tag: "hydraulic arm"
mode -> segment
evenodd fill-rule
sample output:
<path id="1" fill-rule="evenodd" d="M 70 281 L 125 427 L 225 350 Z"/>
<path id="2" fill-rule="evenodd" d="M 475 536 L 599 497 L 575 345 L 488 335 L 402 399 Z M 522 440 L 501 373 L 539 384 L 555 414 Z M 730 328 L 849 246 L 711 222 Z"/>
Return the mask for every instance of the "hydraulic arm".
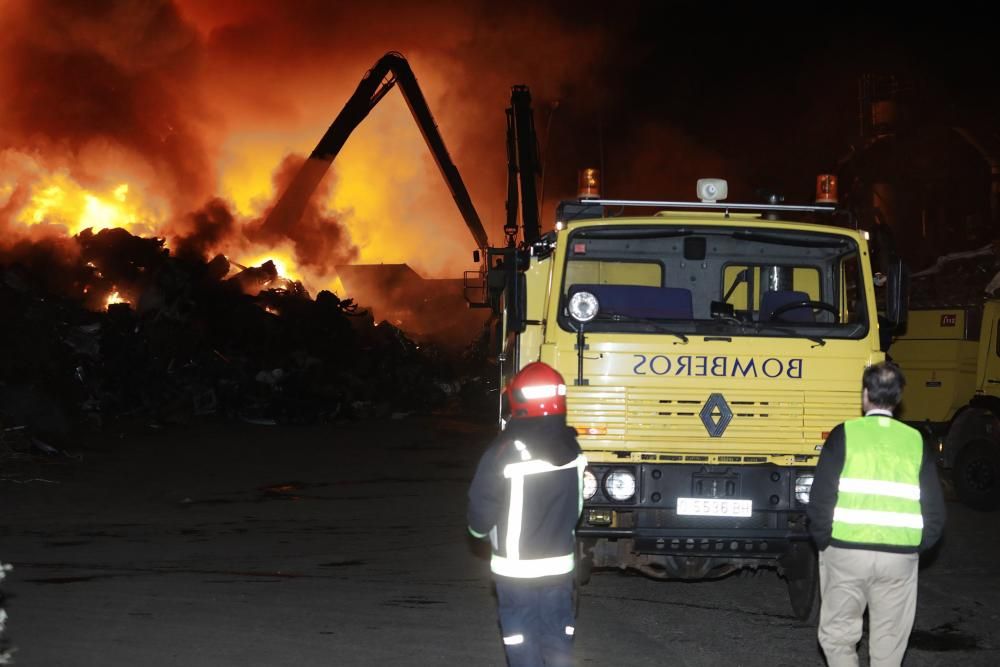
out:
<path id="1" fill-rule="evenodd" d="M 425 99 L 407 61 L 399 52 L 388 52 L 364 75 L 356 90 L 320 140 L 306 162 L 276 204 L 263 224 L 264 231 L 280 234 L 299 221 L 311 196 L 350 135 L 385 95 L 397 84 L 420 130 L 479 249 L 485 253 L 489 245 L 487 235 L 457 168 L 452 161 Z"/>
<path id="2" fill-rule="evenodd" d="M 540 233 L 538 194 L 536 185 L 540 166 L 530 93 L 526 86 L 518 85 L 512 88 L 511 105 L 506 111 L 507 119 L 508 186 L 506 209 L 505 233 L 508 247 L 516 246 L 518 206 L 520 201 L 521 225 L 524 243 L 529 245 L 538 240 Z"/>

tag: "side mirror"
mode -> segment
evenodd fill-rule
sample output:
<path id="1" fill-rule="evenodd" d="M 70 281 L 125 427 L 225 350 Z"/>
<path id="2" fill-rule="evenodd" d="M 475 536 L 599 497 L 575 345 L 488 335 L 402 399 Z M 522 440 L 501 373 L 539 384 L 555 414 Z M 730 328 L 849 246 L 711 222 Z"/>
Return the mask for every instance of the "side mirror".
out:
<path id="1" fill-rule="evenodd" d="M 910 275 L 908 267 L 899 259 L 895 259 L 890 264 L 887 277 L 886 312 L 886 317 L 895 331 L 904 327 L 908 318 L 909 292 L 909 283 Z"/>
<path id="2" fill-rule="evenodd" d="M 473 262 L 477 264 L 480 263 L 481 257 L 480 251 L 478 249 L 473 251 Z"/>

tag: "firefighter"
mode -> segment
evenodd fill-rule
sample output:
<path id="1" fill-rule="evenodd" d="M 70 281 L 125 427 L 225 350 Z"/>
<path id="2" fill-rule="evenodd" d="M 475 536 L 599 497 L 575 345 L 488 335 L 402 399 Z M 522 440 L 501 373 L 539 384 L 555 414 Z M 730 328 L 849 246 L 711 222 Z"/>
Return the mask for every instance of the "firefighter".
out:
<path id="1" fill-rule="evenodd" d="M 920 432 L 894 419 L 892 415 L 901 398 L 905 379 L 900 369 L 889 361 L 865 369 L 863 376 L 862 405 L 866 416 L 845 422 L 832 430 L 822 449 L 808 505 L 811 532 L 819 550 L 821 603 L 818 638 L 830 667 L 858 666 L 856 647 L 862 636 L 862 617 L 867 605 L 869 616 L 869 654 L 872 667 L 899 667 L 906 650 L 916 608 L 919 553 L 934 545 L 942 532 L 945 515 L 942 494 L 932 454 L 925 450 Z"/>
<path id="2" fill-rule="evenodd" d="M 482 456 L 469 491 L 468 523 L 470 533 L 477 538 L 490 538 L 492 546 L 491 570 L 494 576 L 504 647 L 510 667 L 546 665 L 571 665 L 574 629 L 573 578 L 576 527 L 582 508 L 582 479 L 586 464 L 573 429 L 566 425 L 566 386 L 561 374 L 542 362 L 525 365 L 503 391 L 503 411 L 509 420 Z"/>

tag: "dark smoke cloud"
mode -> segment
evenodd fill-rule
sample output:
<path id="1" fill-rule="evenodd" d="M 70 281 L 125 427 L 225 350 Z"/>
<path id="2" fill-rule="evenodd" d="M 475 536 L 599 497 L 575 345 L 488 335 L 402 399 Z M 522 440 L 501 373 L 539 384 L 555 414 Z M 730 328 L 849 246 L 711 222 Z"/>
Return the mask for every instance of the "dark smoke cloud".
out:
<path id="1" fill-rule="evenodd" d="M 95 271 L 80 261 L 80 249 L 75 239 L 52 236 L 35 240 L 22 239 L 0 249 L 0 267 L 11 269 L 4 272 L 4 279 L 14 290 L 61 295 L 78 294 L 91 279 Z"/>
<path id="2" fill-rule="evenodd" d="M 226 201 L 214 197 L 200 210 L 188 214 L 182 224 L 182 231 L 175 241 L 176 254 L 182 257 L 205 258 L 221 249 L 223 245 L 237 229 L 237 223 Z"/>
<path id="3" fill-rule="evenodd" d="M 0 10 L 3 29 L 0 39 L 0 89 L 6 91 L 0 111 L 0 148 L 20 148 L 58 159 L 113 150 L 152 168 L 158 190 L 174 204 L 201 200 L 214 190 L 212 165 L 214 160 L 205 135 L 207 119 L 200 102 L 198 73 L 200 50 L 196 32 L 181 19 L 172 3 L 161 0 L 138 0 L 78 2 L 71 0 L 44 0 L 9 4 Z M 89 180 L 108 177 L 99 172 L 106 164 L 73 164 L 73 176 L 86 185 Z"/>
<path id="4" fill-rule="evenodd" d="M 338 219 L 324 214 L 319 203 L 328 199 L 334 175 L 329 173 L 307 205 L 300 219 L 292 224 L 283 225 L 281 236 L 277 236 L 259 221 L 245 227 L 247 238 L 252 241 L 275 245 L 285 239 L 292 241 L 297 261 L 302 265 L 328 271 L 340 264 L 349 264 L 356 260 L 359 253 L 358 249 L 351 241 L 349 233 Z M 281 163 L 274 176 L 275 192 L 283 192 L 306 161 L 301 156 L 289 155 Z M 263 217 L 267 218 L 268 209 Z"/>
<path id="5" fill-rule="evenodd" d="M 349 232 L 337 218 L 326 214 L 319 203 L 327 199 L 334 179 L 329 177 L 319 187 L 314 198 L 306 205 L 302 217 L 293 224 L 283 225 L 276 230 L 267 228 L 263 224 L 273 206 L 268 208 L 260 218 L 255 220 L 238 220 L 225 200 L 215 197 L 201 208 L 187 215 L 175 225 L 170 245 L 180 257 L 194 259 L 207 259 L 217 253 L 238 253 L 253 247 L 290 247 L 297 266 L 306 270 L 310 275 L 332 277 L 336 266 L 354 262 L 358 256 L 358 248 L 352 243 Z M 274 173 L 274 192 L 283 192 L 305 161 L 301 156 L 288 155 Z"/>

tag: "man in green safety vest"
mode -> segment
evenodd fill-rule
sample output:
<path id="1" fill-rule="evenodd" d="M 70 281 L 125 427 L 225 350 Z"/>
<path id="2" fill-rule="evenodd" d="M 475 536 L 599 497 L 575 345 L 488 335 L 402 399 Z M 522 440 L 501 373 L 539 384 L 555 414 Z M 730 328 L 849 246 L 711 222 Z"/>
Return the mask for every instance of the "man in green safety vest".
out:
<path id="1" fill-rule="evenodd" d="M 862 636 L 862 617 L 867 605 L 869 612 L 869 651 L 871 667 L 899 667 L 906 650 L 916 608 L 919 553 L 933 546 L 941 535 L 945 517 L 944 504 L 933 456 L 925 450 L 920 432 L 892 418 L 893 411 L 900 401 L 906 380 L 897 365 L 887 362 L 866 368 L 863 375 L 862 405 L 865 415 L 836 426 L 822 448 L 808 507 L 810 530 L 819 550 L 821 604 L 818 637 L 830 667 L 858 666 L 856 647 Z"/>

